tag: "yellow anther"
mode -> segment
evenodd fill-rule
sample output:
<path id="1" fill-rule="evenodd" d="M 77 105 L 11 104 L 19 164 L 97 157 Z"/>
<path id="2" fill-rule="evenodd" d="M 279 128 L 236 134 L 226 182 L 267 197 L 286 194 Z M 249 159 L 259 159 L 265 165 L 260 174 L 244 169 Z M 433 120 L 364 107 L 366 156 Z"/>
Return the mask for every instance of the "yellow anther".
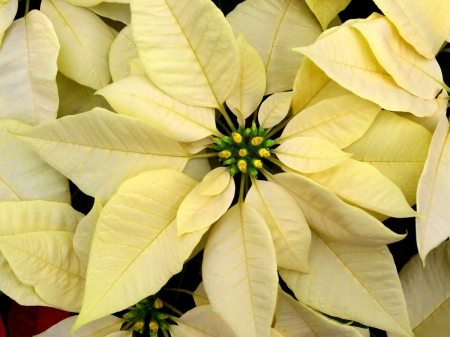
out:
<path id="1" fill-rule="evenodd" d="M 158 332 L 159 328 L 159 326 L 157 322 L 153 321 L 152 320 L 149 324 L 149 327 L 152 331 L 157 332 Z"/>
<path id="2" fill-rule="evenodd" d="M 247 156 L 248 152 L 247 149 L 240 149 L 238 153 L 239 155 L 239 156 L 243 157 Z"/>
<path id="3" fill-rule="evenodd" d="M 227 150 L 222 150 L 224 151 L 219 152 L 219 157 L 224 158 L 228 158 L 232 156 L 232 153 L 231 152 Z"/>
<path id="4" fill-rule="evenodd" d="M 256 146 L 261 144 L 264 140 L 264 138 L 262 137 L 258 137 L 260 136 L 252 138 L 251 143 L 252 145 Z"/>
<path id="5" fill-rule="evenodd" d="M 162 300 L 158 298 L 154 301 L 154 308 L 159 309 L 163 307 L 164 305 Z"/>
<path id="6" fill-rule="evenodd" d="M 142 321 L 137 322 L 135 323 L 133 328 L 135 331 L 139 331 L 140 330 L 144 327 L 144 322 Z"/>
<path id="7" fill-rule="evenodd" d="M 237 163 L 237 165 L 240 171 L 245 173 L 247 170 L 247 165 L 246 161 L 241 159 Z"/>
<path id="8" fill-rule="evenodd" d="M 256 168 L 260 169 L 263 168 L 263 164 L 261 160 L 257 159 L 253 160 L 253 163 L 255 167 Z"/>
<path id="9" fill-rule="evenodd" d="M 264 158 L 265 157 L 270 157 L 270 152 L 265 148 L 261 148 L 258 152 L 259 156 Z"/>
<path id="10" fill-rule="evenodd" d="M 239 143 L 238 144 L 242 142 L 242 135 L 236 132 L 233 132 L 232 135 L 232 137 L 235 143 Z"/>

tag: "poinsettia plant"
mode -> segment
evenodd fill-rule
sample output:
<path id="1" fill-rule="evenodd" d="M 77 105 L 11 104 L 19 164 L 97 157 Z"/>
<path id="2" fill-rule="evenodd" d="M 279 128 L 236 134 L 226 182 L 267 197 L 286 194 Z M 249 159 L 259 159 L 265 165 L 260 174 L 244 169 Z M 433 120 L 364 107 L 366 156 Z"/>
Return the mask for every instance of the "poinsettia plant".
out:
<path id="1" fill-rule="evenodd" d="M 391 336 L 440 335 L 448 329 L 433 322 L 448 320 L 449 281 L 448 218 L 448 154 L 447 86 L 435 56 L 443 48 L 450 33 L 450 19 L 436 8 L 449 8 L 449 0 L 405 1 L 375 1 L 381 12 L 342 23 L 338 15 L 351 1 L 244 0 L 226 15 L 211 0 L 134 0 L 128 1 L 70 0 L 42 0 L 38 10 L 30 10 L 27 0 L 24 17 L 14 20 L 17 0 L 0 1 L 2 43 L 0 50 L 0 137 L 2 146 L 0 204 L 0 290 L 21 304 L 48 306 L 76 313 L 38 336 L 243 336 L 369 336 L 369 326 L 387 331 Z M 418 257 L 414 257 L 399 274 L 387 245 L 404 239 L 407 233 L 396 234 L 380 222 L 390 218 L 416 218 Z M 201 256 L 201 281 L 196 290 L 172 289 L 166 285 L 194 256 Z M 87 216 L 71 207 L 68 181 L 95 200 Z M 165 299 L 165 290 L 191 293 L 196 306 L 184 314 Z M 421 294 L 422 287 L 432 287 L 428 294 Z"/>

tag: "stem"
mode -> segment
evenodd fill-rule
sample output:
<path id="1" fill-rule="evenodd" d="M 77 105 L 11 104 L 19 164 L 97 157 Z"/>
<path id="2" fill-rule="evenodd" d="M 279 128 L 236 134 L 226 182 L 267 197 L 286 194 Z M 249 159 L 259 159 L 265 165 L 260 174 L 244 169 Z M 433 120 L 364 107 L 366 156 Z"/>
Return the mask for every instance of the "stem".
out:
<path id="1" fill-rule="evenodd" d="M 201 158 L 205 158 L 218 156 L 218 153 L 217 152 L 213 152 L 213 153 L 194 154 L 194 155 L 189 156 L 189 159 Z"/>
<path id="2" fill-rule="evenodd" d="M 30 0 L 26 0 L 25 15 L 23 16 L 26 16 L 28 14 L 29 10 Z"/>
<path id="3" fill-rule="evenodd" d="M 236 129 L 230 118 L 223 105 L 220 105 L 219 109 L 218 109 L 222 114 L 230 127 L 232 131 L 236 131 Z"/>
<path id="4" fill-rule="evenodd" d="M 257 116 L 258 108 L 254 111 L 253 115 L 253 119 L 252 120 L 254 124 L 256 121 Z"/>
<path id="5" fill-rule="evenodd" d="M 230 136 L 232 132 L 228 128 L 223 122 L 218 119 L 216 122 L 217 123 L 226 131 L 224 132 L 227 132 Z"/>
<path id="6" fill-rule="evenodd" d="M 177 288 L 165 288 L 162 290 L 171 291 L 180 292 L 188 294 L 192 296 L 193 294 L 193 292 L 183 289 Z"/>
<path id="7" fill-rule="evenodd" d="M 243 202 L 244 192 L 245 181 L 247 180 L 247 174 L 241 173 L 240 189 L 239 196 L 239 202 Z"/>
<path id="8" fill-rule="evenodd" d="M 170 309 L 175 313 L 179 315 L 180 316 L 185 315 L 181 311 L 175 308 L 175 307 L 164 301 L 163 300 L 164 306 L 165 306 Z"/>
<path id="9" fill-rule="evenodd" d="M 268 180 L 268 181 L 272 180 L 270 181 L 274 181 L 273 176 L 272 174 L 265 169 L 260 169 L 260 170 L 263 174 Z"/>
<path id="10" fill-rule="evenodd" d="M 266 159 L 275 164 L 281 168 L 285 171 L 287 172 L 298 173 L 298 172 L 290 168 L 285 165 L 280 161 L 279 160 L 272 157 L 268 157 L 264 159 Z"/>
<path id="11" fill-rule="evenodd" d="M 164 336 L 165 337 L 169 337 L 169 336 L 166 330 L 162 330 L 162 332 Z"/>
<path id="12" fill-rule="evenodd" d="M 290 120 L 295 116 L 293 115 L 291 115 L 291 116 L 275 127 L 265 136 L 265 138 L 269 138 L 274 134 L 280 130 L 288 124 Z"/>
<path id="13" fill-rule="evenodd" d="M 245 187 L 244 194 L 247 195 L 249 188 L 249 179 L 245 179 Z M 253 177 L 251 176 L 250 175 L 251 181 L 253 181 Z"/>

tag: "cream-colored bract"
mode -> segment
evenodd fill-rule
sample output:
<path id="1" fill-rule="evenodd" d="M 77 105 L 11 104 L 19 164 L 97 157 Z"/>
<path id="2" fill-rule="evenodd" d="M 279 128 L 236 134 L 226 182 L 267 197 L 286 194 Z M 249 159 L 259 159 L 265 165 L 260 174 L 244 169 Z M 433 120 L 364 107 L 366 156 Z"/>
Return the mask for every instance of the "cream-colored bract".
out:
<path id="1" fill-rule="evenodd" d="M 182 103 L 163 92 L 144 75 L 129 76 L 111 84 L 97 92 L 97 94 L 104 96 L 115 110 L 120 114 L 127 115 L 161 125 L 173 135 L 178 141 L 185 142 L 195 141 L 213 134 L 220 135 L 215 126 L 214 114 L 214 110 L 210 108 L 198 107 L 193 106 Z"/>
<path id="2" fill-rule="evenodd" d="M 308 256 L 311 238 L 310 230 L 300 207 L 290 193 L 276 183 L 253 179 L 253 184 L 248 192 L 245 202 L 254 207 L 257 212 L 261 215 L 270 231 L 276 252 L 277 264 L 280 267 L 307 273 L 309 272 L 308 261 Z"/>
<path id="3" fill-rule="evenodd" d="M 280 275 L 294 293 L 297 299 L 303 303 L 315 309 L 330 315 L 359 322 L 363 324 L 385 330 L 396 332 L 403 336 L 413 336 L 409 323 L 405 300 L 392 256 L 386 246 L 368 247 L 329 242 L 312 232 L 312 243 L 309 258 L 311 273 L 307 274 L 285 269 L 280 269 Z M 342 294 L 345 294 L 345 301 L 342 300 Z"/>
<path id="4" fill-rule="evenodd" d="M 31 146 L 17 139 L 8 132 L 23 132 L 32 128 L 28 125 L 24 124 L 15 120 L 5 119 L 0 119 L 0 152 L 2 158 L 0 162 L 0 201 L 42 200 L 62 202 L 70 203 L 70 194 L 68 180 L 61 174 L 50 166 L 40 157 L 35 152 Z"/>
<path id="5" fill-rule="evenodd" d="M 230 94 L 226 100 L 226 103 L 229 109 L 234 113 L 237 118 L 239 126 L 245 127 L 245 119 L 249 117 L 257 108 L 263 98 L 266 85 L 266 77 L 264 65 L 257 51 L 250 45 L 246 42 L 243 32 L 237 38 L 236 43 L 238 52 L 239 64 L 239 71 L 236 82 Z"/>
<path id="6" fill-rule="evenodd" d="M 72 331 L 94 320 L 115 312 L 123 310 L 144 298 L 156 293 L 173 275 L 181 271 L 183 264 L 208 228 L 181 236 L 177 236 L 177 210 L 183 199 L 198 183 L 181 172 L 170 169 L 162 169 L 145 172 L 124 182 L 117 192 L 104 207 L 100 214 L 92 242 L 86 282 L 86 295 L 80 315 Z"/>
<path id="7" fill-rule="evenodd" d="M 441 70 L 436 59 L 429 60 L 416 52 L 412 46 L 402 39 L 394 25 L 385 17 L 374 12 L 367 20 L 360 20 L 351 26 L 356 28 L 365 38 L 369 44 L 372 51 L 380 64 L 394 79 L 397 84 L 414 95 L 426 99 L 434 99 L 442 89 L 442 82 L 443 82 Z"/>
<path id="8" fill-rule="evenodd" d="M 430 116 L 437 110 L 439 103 L 435 100 L 429 100 L 418 97 L 410 93 L 398 85 L 393 78 L 380 64 L 371 50 L 370 46 L 361 33 L 352 26 L 347 25 L 338 28 L 332 33 L 325 35 L 313 44 L 307 47 L 293 49 L 306 55 L 332 79 L 345 88 L 366 99 L 374 102 L 384 108 L 394 111 L 410 112 L 417 116 Z"/>
<path id="9" fill-rule="evenodd" d="M 374 0 L 375 3 L 396 27 L 404 39 L 413 46 L 421 54 L 429 59 L 433 59 L 450 33 L 450 18 L 447 14 L 450 9 L 450 3 L 446 0 Z"/>
<path id="10" fill-rule="evenodd" d="M 438 125 L 432 139 L 428 155 L 423 172 L 420 178 L 417 193 L 417 211 L 421 213 L 426 217 L 416 219 L 416 228 L 417 244 L 420 257 L 425 265 L 427 254 L 450 236 L 450 213 L 447 205 L 450 198 L 450 191 L 448 187 L 447 189 L 450 164 L 450 149 L 449 126 L 447 118 L 445 116 Z"/>
<path id="11" fill-rule="evenodd" d="M 198 307 L 194 308 L 187 312 L 178 319 L 176 321 L 179 327 L 190 332 L 197 337 L 237 337 L 230 328 L 216 312 L 212 309 L 211 305 L 203 305 Z M 174 337 L 183 337 L 186 335 L 174 333 Z"/>
<path id="12" fill-rule="evenodd" d="M 6 259 L 10 269 L 12 278 L 8 278 L 8 273 L 2 274 L 1 283 L 1 288 L 3 292 L 20 303 L 28 305 L 48 305 L 68 311 L 78 311 L 81 305 L 84 288 L 85 270 L 75 254 L 72 244 L 73 234 L 78 223 L 82 219 L 83 215 L 72 209 L 67 203 L 40 201 L 0 202 L 0 245 L 1 257 Z M 2 273 L 5 267 L 2 260 Z"/>
<path id="13" fill-rule="evenodd" d="M 416 337 L 439 336 L 445 336 L 448 332 L 448 323 L 450 319 L 450 241 L 445 241 L 428 255 L 426 268 L 424 268 L 419 255 L 415 255 L 402 269 L 400 273 L 400 278 L 405 296 L 406 300 L 411 327 Z M 393 333 L 388 332 L 388 337 L 398 337 L 398 335 Z"/>
<path id="14" fill-rule="evenodd" d="M 91 7 L 96 5 L 102 2 L 102 0 L 64 0 L 65 2 L 70 4 L 74 6 L 81 7 Z"/>
<path id="15" fill-rule="evenodd" d="M 329 241 L 337 241 L 348 244 L 355 244 L 367 246 L 376 246 L 396 242 L 405 237 L 405 235 L 399 235 L 391 231 L 376 219 L 360 209 L 345 203 L 330 190 L 301 175 L 292 173 L 281 173 L 269 177 L 269 181 L 275 181 L 292 194 L 300 206 L 310 227 Z M 361 223 L 366 224 L 361 227 Z"/>
<path id="16" fill-rule="evenodd" d="M 243 32 L 248 43 L 257 50 L 264 63 L 267 80 L 265 95 L 284 91 L 292 89 L 294 79 L 303 57 L 290 50 L 295 47 L 307 46 L 316 40 L 322 31 L 319 23 L 305 3 L 297 0 L 247 0 L 237 6 L 231 13 L 227 15 L 227 19 L 233 29 L 236 36 Z"/>
<path id="17" fill-rule="evenodd" d="M 306 2 L 321 24 L 323 30 L 326 30 L 330 22 L 343 10 L 347 7 L 351 0 L 306 0 Z"/>
<path id="18" fill-rule="evenodd" d="M 123 323 L 123 319 L 111 315 L 94 321 L 81 328 L 72 334 L 69 332 L 72 326 L 78 317 L 77 315 L 65 319 L 56 324 L 44 332 L 34 337 L 96 337 L 115 336 L 110 334 L 118 331 Z M 119 337 L 125 337 L 124 335 Z"/>
<path id="19" fill-rule="evenodd" d="M 0 118 L 12 118 L 31 125 L 37 125 L 55 119 L 58 106 L 58 93 L 55 79 L 57 70 L 56 61 L 59 49 L 59 42 L 51 23 L 45 15 L 38 11 L 31 11 L 26 17 L 14 21 L 5 33 L 0 51 Z"/>
<path id="20" fill-rule="evenodd" d="M 341 151 L 336 146 L 325 140 L 319 138 L 307 137 L 297 137 L 288 140 L 282 144 L 273 151 L 278 157 L 282 163 L 295 170 L 304 173 L 309 173 L 323 171 L 342 162 L 352 155 Z"/>
<path id="21" fill-rule="evenodd" d="M 116 190 L 123 181 L 147 170 L 162 168 L 173 168 L 181 171 L 187 163 L 187 155 L 176 140 L 169 134 L 150 124 L 138 119 L 113 113 L 104 109 L 96 108 L 91 111 L 57 120 L 21 133 L 18 137 L 30 143 L 48 163 L 74 182 L 79 188 L 89 195 L 99 198 L 100 202 L 104 204 Z"/>
<path id="22" fill-rule="evenodd" d="M 277 143 L 282 143 L 295 137 L 315 137 L 329 142 L 341 149 L 349 145 L 361 137 L 368 129 L 381 109 L 382 108 L 370 101 L 361 98 L 351 93 L 323 100 L 312 106 L 302 111 L 289 121 Z"/>
<path id="23" fill-rule="evenodd" d="M 325 171 L 315 173 L 307 176 L 324 186 L 328 187 L 339 196 L 353 203 L 363 207 L 389 216 L 401 218 L 418 216 L 416 212 L 412 210 L 398 186 L 372 166 L 372 165 L 352 159 L 347 160 Z"/>
<path id="24" fill-rule="evenodd" d="M 73 115 L 91 110 L 97 107 L 113 111 L 113 110 L 103 96 L 95 95 L 95 90 L 89 87 L 80 84 L 70 79 L 58 71 L 56 78 L 56 82 L 58 87 L 59 104 L 57 117 L 60 118 L 69 115 Z"/>
<path id="25" fill-rule="evenodd" d="M 61 49 L 58 58 L 58 69 L 66 76 L 80 84 L 96 89 L 100 89 L 108 84 L 111 79 L 108 62 L 109 49 L 115 37 L 108 26 L 95 14 L 88 9 L 71 5 L 61 0 L 43 0 L 41 6 L 41 11 L 46 14 L 52 23 L 61 45 Z"/>
<path id="26" fill-rule="evenodd" d="M 127 26 L 122 29 L 118 35 L 112 43 L 109 54 L 109 63 L 111 75 L 114 82 L 131 75 L 131 71 L 130 60 L 138 58 L 138 51 L 135 43 L 133 39 L 131 30 L 131 26 Z"/>
<path id="27" fill-rule="evenodd" d="M 352 158 L 372 165 L 392 181 L 400 188 L 409 204 L 411 206 L 416 203 L 416 197 L 418 182 L 424 166 L 431 140 L 431 133 L 423 127 L 417 124 L 386 110 L 382 110 L 379 114 L 364 136 L 343 150 L 353 153 Z"/>
<path id="28" fill-rule="evenodd" d="M 268 97 L 261 105 L 258 114 L 258 119 L 260 127 L 267 128 L 273 127 L 282 121 L 286 117 L 290 110 L 293 95 L 292 91 L 286 92 L 276 93 Z"/>
<path id="29" fill-rule="evenodd" d="M 268 337 L 275 308 L 278 282 L 275 251 L 270 233 L 263 219 L 251 205 L 240 202 L 228 210 L 213 227 L 205 249 L 202 269 L 203 283 L 214 311 L 218 313 L 238 337 Z"/>
<path id="30" fill-rule="evenodd" d="M 130 4 L 111 3 L 107 3 L 103 2 L 89 8 L 89 9 L 100 16 L 124 23 L 126 25 L 130 25 L 131 21 L 131 17 Z"/>
<path id="31" fill-rule="evenodd" d="M 203 282 L 201 282 L 195 291 L 194 291 L 192 296 L 196 306 L 201 306 L 210 304 L 205 290 L 203 284 Z"/>
<path id="32" fill-rule="evenodd" d="M 193 232 L 209 227 L 225 213 L 231 204 L 235 194 L 235 183 L 230 174 L 228 183 L 225 189 L 220 193 L 216 195 L 205 195 L 200 192 L 205 188 L 204 186 L 207 182 L 203 181 L 198 185 L 188 194 L 179 207 L 177 218 L 178 226 L 178 235 L 182 235 L 186 233 Z"/>
<path id="33" fill-rule="evenodd" d="M 211 1 L 199 0 L 134 0 L 131 4 L 133 37 L 138 48 L 140 58 L 152 82 L 165 92 L 183 103 L 199 106 L 221 108 L 232 89 L 238 75 L 239 65 L 236 44 L 231 30 L 222 13 Z"/>
<path id="34" fill-rule="evenodd" d="M 18 1 L 16 0 L 8 0 L 4 1 L 0 1 L 0 35 L 4 33 L 11 24 L 12 23 L 17 12 L 18 6 Z M 2 43 L 2 37 L 0 36 L 0 47 Z"/>
<path id="35" fill-rule="evenodd" d="M 303 304 L 297 301 L 279 288 L 278 297 L 278 305 L 277 309 L 275 329 L 281 333 L 285 337 L 297 337 L 310 336 L 325 337 L 329 336 L 350 337 L 361 337 L 361 334 L 351 327 L 340 324 L 315 311 Z"/>
<path id="36" fill-rule="evenodd" d="M 229 184 L 231 178 L 229 167 L 218 167 L 213 170 L 206 175 L 202 181 L 198 191 L 200 195 L 207 195 L 212 196 L 217 195 L 221 193 L 226 189 Z"/>

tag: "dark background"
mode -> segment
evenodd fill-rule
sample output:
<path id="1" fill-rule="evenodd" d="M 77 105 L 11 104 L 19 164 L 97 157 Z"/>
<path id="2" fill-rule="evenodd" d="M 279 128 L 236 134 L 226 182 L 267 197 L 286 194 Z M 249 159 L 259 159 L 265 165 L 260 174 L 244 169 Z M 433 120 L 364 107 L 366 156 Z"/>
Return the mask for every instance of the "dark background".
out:
<path id="1" fill-rule="evenodd" d="M 415 238 L 415 224 L 414 219 L 397 219 L 391 218 L 384 222 L 386 226 L 396 233 L 408 233 L 406 239 L 388 246 L 394 258 L 397 269 L 399 272 L 402 267 L 413 255 L 417 254 L 417 248 Z M 181 273 L 177 274 L 168 282 L 167 287 L 181 288 L 194 291 L 201 280 L 201 270 L 202 252 L 186 264 Z M 339 16 L 343 22 L 349 19 L 358 18 L 365 18 L 374 12 L 382 13 L 371 0 L 353 0 L 350 4 Z M 164 300 L 173 305 L 183 312 L 185 312 L 194 307 L 194 303 L 190 295 L 179 293 L 164 291 L 160 294 Z M 88 213 L 93 204 L 93 199 L 83 194 L 75 185 L 71 183 L 72 204 L 75 209 L 85 214 Z M 445 83 L 450 83 L 450 53 L 442 52 L 436 57 L 442 68 Z M 214 3 L 223 11 L 225 15 L 234 9 L 243 0 L 213 0 Z M 6 324 L 11 301 L 10 299 L 3 295 L 0 299 L 0 312 Z M 19 1 L 19 9 L 16 18 L 23 17 L 25 10 L 25 0 Z M 385 332 L 371 328 L 371 336 L 376 337 L 386 336 Z M 35 9 L 39 9 L 40 4 L 40 0 L 30 0 L 30 10 Z"/>

